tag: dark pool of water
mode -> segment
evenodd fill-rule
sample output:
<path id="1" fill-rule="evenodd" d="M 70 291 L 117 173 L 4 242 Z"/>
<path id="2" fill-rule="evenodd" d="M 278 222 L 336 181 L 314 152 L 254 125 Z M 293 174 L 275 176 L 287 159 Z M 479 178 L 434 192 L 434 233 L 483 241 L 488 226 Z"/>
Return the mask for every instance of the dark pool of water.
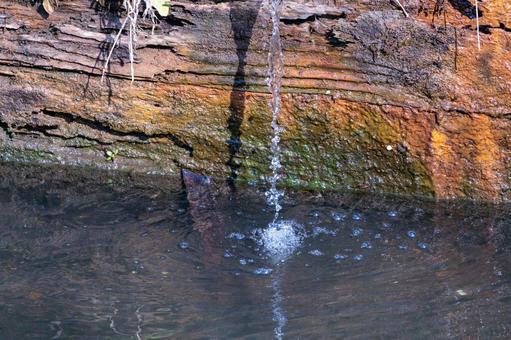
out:
<path id="1" fill-rule="evenodd" d="M 284 202 L 283 219 L 289 221 L 267 233 L 272 214 L 266 208 L 262 191 L 247 189 L 213 195 L 206 202 L 201 198 L 192 201 L 180 182 L 162 178 L 48 168 L 14 167 L 2 165 L 0 171 L 0 339 L 64 338 L 97 339 L 225 339 L 229 338 L 264 339 L 281 336 L 286 339 L 372 338 L 399 339 L 445 338 L 486 339 L 511 338 L 511 209 L 507 206 L 467 203 L 445 203 L 355 194 L 289 194 Z M 282 246 L 289 252 L 279 253 Z"/>

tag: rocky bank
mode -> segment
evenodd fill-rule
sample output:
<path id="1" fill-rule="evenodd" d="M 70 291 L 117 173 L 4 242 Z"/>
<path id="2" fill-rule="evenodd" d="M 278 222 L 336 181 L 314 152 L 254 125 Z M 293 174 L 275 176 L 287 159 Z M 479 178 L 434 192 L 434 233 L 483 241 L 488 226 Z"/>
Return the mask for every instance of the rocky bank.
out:
<path id="1" fill-rule="evenodd" d="M 483 200 L 506 201 L 511 200 L 511 4 L 506 0 L 480 2 L 482 50 L 478 52 L 474 0 L 401 0 L 410 16 L 406 17 L 394 2 L 381 0 L 285 0 L 281 22 L 285 61 L 282 117 L 285 185 L 317 189 L 356 189 L 447 198 L 464 197 Z M 269 170 L 270 114 L 266 84 L 267 62 L 267 42 L 270 32 L 268 6 L 265 1 L 172 1 L 170 15 L 161 19 L 153 34 L 151 25 L 143 22 L 137 47 L 136 80 L 132 85 L 125 44 L 116 50 L 106 80 L 101 82 L 103 64 L 121 19 L 100 9 L 92 0 L 60 0 L 60 6 L 50 17 L 23 1 L 5 0 L 0 3 L 0 147 L 2 160 L 54 163 L 119 169 L 147 173 L 176 174 L 182 168 L 224 179 L 262 183 Z"/>

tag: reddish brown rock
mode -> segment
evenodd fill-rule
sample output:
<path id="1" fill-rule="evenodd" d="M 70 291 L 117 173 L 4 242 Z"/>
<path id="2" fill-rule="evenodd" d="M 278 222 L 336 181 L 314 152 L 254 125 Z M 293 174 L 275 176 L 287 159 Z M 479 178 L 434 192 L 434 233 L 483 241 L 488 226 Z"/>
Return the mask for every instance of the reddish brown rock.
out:
<path id="1" fill-rule="evenodd" d="M 285 72 L 282 116 L 285 184 L 320 189 L 347 188 L 433 196 L 441 198 L 464 197 L 489 200 L 509 200 L 511 179 L 511 120 L 511 12 L 507 0 L 481 3 L 481 51 L 477 50 L 474 9 L 470 2 L 454 0 L 440 2 L 424 0 L 402 1 L 410 15 L 408 19 L 392 1 L 284 0 L 281 32 L 284 44 Z M 0 33 L 0 146 L 4 160 L 53 162 L 149 172 L 176 174 L 181 167 L 217 177 L 261 182 L 268 171 L 270 120 L 266 84 L 267 42 L 269 27 L 267 4 L 262 1 L 172 1 L 171 15 L 160 22 L 153 35 L 149 23 L 143 25 L 137 49 L 136 80 L 132 85 L 125 44 L 116 50 L 106 81 L 100 82 L 102 67 L 119 19 L 95 9 L 88 0 L 62 0 L 59 8 L 46 19 L 21 1 L 7 0 L 0 4 L 4 28 Z M 105 157 L 105 151 L 111 151 L 115 157 Z"/>

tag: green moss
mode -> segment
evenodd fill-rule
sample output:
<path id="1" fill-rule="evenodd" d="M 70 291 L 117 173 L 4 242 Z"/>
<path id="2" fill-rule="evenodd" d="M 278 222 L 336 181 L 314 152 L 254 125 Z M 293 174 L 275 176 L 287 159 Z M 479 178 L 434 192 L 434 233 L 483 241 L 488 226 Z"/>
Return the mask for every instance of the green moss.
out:
<path id="1" fill-rule="evenodd" d="M 301 188 L 321 191 L 331 189 L 353 189 L 362 188 L 382 192 L 434 196 L 434 191 L 429 172 L 419 160 L 410 160 L 405 152 L 385 149 L 388 144 L 397 144 L 399 141 L 397 132 L 377 115 L 371 115 L 362 126 L 347 126 L 335 135 L 330 135 L 324 124 L 320 124 L 320 119 L 313 122 L 315 115 L 310 113 L 309 121 L 300 122 L 299 128 L 285 130 L 281 144 L 282 152 L 283 176 L 281 186 L 289 188 Z M 244 182 L 253 182 L 262 183 L 269 174 L 269 137 L 258 135 L 245 136 L 244 145 L 249 144 L 254 150 L 239 155 L 242 159 L 239 179 Z"/>
<path id="2" fill-rule="evenodd" d="M 462 181 L 461 185 L 461 189 L 464 194 L 468 197 L 472 197 L 476 192 L 477 194 L 478 189 L 469 178 L 464 178 Z"/>
<path id="3" fill-rule="evenodd" d="M 0 145 L 0 160 L 3 161 L 13 162 L 34 163 L 59 163 L 58 157 L 52 153 L 38 150 L 30 149 L 21 149 L 8 146 L 4 146 Z"/>

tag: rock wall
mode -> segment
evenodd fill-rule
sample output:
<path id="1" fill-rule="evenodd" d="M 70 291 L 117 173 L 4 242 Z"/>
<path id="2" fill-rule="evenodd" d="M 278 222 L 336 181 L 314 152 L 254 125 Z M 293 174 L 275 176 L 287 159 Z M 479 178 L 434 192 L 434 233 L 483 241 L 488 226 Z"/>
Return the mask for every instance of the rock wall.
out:
<path id="1" fill-rule="evenodd" d="M 285 0 L 281 25 L 285 61 L 282 117 L 285 183 L 290 186 L 320 189 L 358 189 L 445 198 L 464 197 L 486 200 L 511 200 L 511 4 L 506 0 L 496 0 L 480 3 L 482 51 L 478 51 L 473 0 L 403 0 L 409 18 L 391 0 Z M 1 160 L 60 163 L 123 169 L 137 172 L 175 174 L 181 167 L 220 178 L 263 183 L 269 167 L 270 119 L 266 82 L 269 15 L 266 1 L 172 1 L 170 16 L 161 19 L 153 34 L 151 25 L 143 22 L 137 46 L 136 81 L 131 83 L 125 40 L 115 52 L 107 78 L 101 82 L 103 64 L 121 19 L 99 10 L 90 0 L 60 0 L 60 7 L 48 17 L 20 1 L 5 0 L 0 3 L 0 138 Z"/>

